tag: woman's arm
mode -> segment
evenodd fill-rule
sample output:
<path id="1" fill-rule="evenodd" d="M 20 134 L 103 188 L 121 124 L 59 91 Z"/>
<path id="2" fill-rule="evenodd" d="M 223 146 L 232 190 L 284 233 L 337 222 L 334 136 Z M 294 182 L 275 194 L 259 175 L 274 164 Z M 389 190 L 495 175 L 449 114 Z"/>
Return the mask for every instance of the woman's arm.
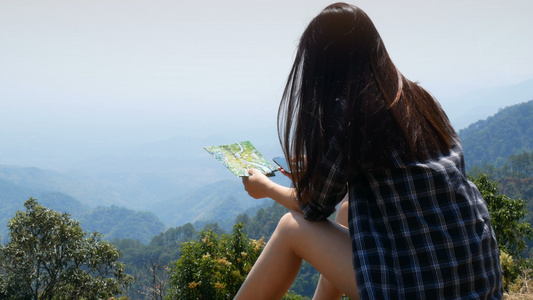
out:
<path id="1" fill-rule="evenodd" d="M 286 187 L 278 184 L 272 181 L 260 171 L 255 169 L 250 169 L 249 171 L 250 177 L 242 177 L 243 185 L 250 196 L 256 199 L 264 198 L 268 197 L 279 203 L 290 210 L 301 211 L 300 207 L 296 199 L 295 189 Z"/>

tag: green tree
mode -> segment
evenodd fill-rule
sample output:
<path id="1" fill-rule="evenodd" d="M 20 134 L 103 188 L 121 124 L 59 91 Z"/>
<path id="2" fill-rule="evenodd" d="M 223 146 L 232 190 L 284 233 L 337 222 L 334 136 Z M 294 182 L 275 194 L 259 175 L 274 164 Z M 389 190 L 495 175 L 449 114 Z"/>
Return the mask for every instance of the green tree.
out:
<path id="1" fill-rule="evenodd" d="M 199 240 L 184 243 L 182 247 L 182 255 L 171 270 L 170 288 L 169 299 L 232 299 L 242 284 L 246 276 L 252 267 L 264 246 L 264 240 L 253 240 L 246 237 L 243 230 L 243 224 L 239 223 L 234 226 L 232 234 L 217 235 L 213 230 L 202 230 Z"/>
<path id="2" fill-rule="evenodd" d="M 526 208 L 526 202 L 522 199 L 513 199 L 498 192 L 498 186 L 496 182 L 489 179 L 488 175 L 482 174 L 472 180 L 478 188 L 487 205 L 490 214 L 492 227 L 493 227 L 501 250 L 518 259 L 527 246 L 526 239 L 531 239 L 533 235 L 533 230 L 530 224 L 523 220 L 528 212 Z"/>
<path id="3" fill-rule="evenodd" d="M 530 224 L 524 218 L 528 213 L 526 200 L 520 199 L 513 199 L 506 195 L 499 193 L 498 186 L 496 182 L 489 179 L 488 175 L 480 173 L 477 177 L 472 179 L 480 191 L 487 205 L 491 219 L 491 223 L 496 235 L 501 252 L 500 258 L 503 274 L 504 290 L 509 292 L 512 286 L 523 286 L 531 277 L 531 271 L 532 261 L 528 258 L 524 258 L 522 254 L 527 247 L 526 241 L 532 238 L 533 234 L 533 230 Z"/>
<path id="4" fill-rule="evenodd" d="M 115 239 L 112 243 L 121 251 L 122 255 L 120 260 L 126 267 L 126 273 L 134 275 L 135 280 L 129 287 L 126 295 L 132 299 L 138 299 L 140 294 L 152 294 L 153 299 L 154 290 L 159 290 L 158 294 L 160 298 L 168 291 L 162 288 L 168 289 L 168 273 L 167 269 L 171 262 L 178 260 L 181 254 L 181 244 L 197 237 L 198 233 L 192 224 L 188 223 L 182 226 L 170 228 L 168 230 L 153 237 L 148 245 L 143 244 L 139 240 L 127 239 Z M 154 278 L 159 283 L 154 285 Z"/>
<path id="5" fill-rule="evenodd" d="M 99 299 L 121 294 L 132 278 L 124 272 L 124 265 L 118 262 L 120 252 L 111 244 L 102 240 L 101 236 L 96 233 L 88 234 L 83 231 L 79 223 L 65 213 L 59 213 L 41 206 L 36 199 L 31 198 L 24 203 L 26 212 L 18 211 L 8 224 L 10 240 L 6 245 L 0 245 L 0 298 L 5 299 Z"/>

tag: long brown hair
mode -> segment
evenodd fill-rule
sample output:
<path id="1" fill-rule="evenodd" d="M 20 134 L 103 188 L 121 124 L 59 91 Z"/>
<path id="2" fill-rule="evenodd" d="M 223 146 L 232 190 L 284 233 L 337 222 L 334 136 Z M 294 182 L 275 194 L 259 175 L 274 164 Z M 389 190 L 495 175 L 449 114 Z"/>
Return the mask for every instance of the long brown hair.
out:
<path id="1" fill-rule="evenodd" d="M 278 129 L 280 141 L 286 157 L 294 161 L 294 176 L 299 179 L 294 182 L 300 201 L 306 201 L 304 196 L 320 178 L 319 164 L 328 149 L 331 137 L 326 131 L 333 118 L 341 127 L 337 137 L 345 159 L 346 180 L 363 169 L 393 166 L 392 153 L 396 153 L 404 159 L 422 161 L 448 152 L 456 137 L 456 133 L 439 104 L 429 93 L 417 84 L 406 79 L 393 64 L 374 25 L 365 12 L 355 6 L 343 3 L 336 3 L 327 7 L 311 21 L 301 37 L 293 66 L 290 72 L 278 112 Z M 334 110 L 341 98 L 345 107 L 339 113 Z"/>

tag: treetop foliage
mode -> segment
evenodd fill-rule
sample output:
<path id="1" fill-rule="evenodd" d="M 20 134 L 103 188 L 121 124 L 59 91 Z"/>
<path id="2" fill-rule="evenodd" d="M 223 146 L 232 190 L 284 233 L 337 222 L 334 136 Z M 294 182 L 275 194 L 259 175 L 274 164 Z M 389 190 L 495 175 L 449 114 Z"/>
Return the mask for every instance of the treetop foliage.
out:
<path id="1" fill-rule="evenodd" d="M 472 179 L 473 183 L 477 186 L 489 210 L 492 226 L 496 234 L 500 249 L 516 258 L 520 258 L 522 252 L 527 248 L 526 239 L 531 239 L 533 236 L 533 229 L 529 223 L 524 221 L 524 218 L 528 212 L 526 208 L 526 202 L 522 199 L 513 199 L 505 195 L 499 193 L 497 183 L 489 179 L 488 175 L 482 174 Z"/>
<path id="2" fill-rule="evenodd" d="M 60 213 L 41 206 L 36 199 L 31 198 L 24 203 L 26 211 L 18 211 L 10 221 L 8 227 L 11 239 L 6 245 L 0 245 L 0 299 L 93 299 L 106 298 L 122 293 L 124 288 L 128 285 L 132 278 L 124 272 L 124 265 L 118 262 L 121 253 L 111 244 L 102 240 L 101 236 L 96 233 L 88 234 L 83 231 L 78 222 L 74 220 L 66 213 Z"/>
<path id="3" fill-rule="evenodd" d="M 170 299 L 233 299 L 266 243 L 262 240 L 253 240 L 246 237 L 243 224 L 239 223 L 234 226 L 232 234 L 217 235 L 213 230 L 201 230 L 200 239 L 182 244 L 182 255 L 171 270 L 170 289 Z"/>

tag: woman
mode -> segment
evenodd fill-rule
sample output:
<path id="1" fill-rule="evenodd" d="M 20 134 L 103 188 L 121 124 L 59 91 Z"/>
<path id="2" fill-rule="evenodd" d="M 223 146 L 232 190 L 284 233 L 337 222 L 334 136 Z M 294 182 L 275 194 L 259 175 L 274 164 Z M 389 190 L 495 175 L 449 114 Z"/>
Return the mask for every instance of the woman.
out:
<path id="1" fill-rule="evenodd" d="M 338 299 L 343 293 L 354 299 L 488 299 L 502 298 L 502 282 L 498 248 L 485 203 L 476 187 L 466 178 L 461 144 L 447 117 L 437 102 L 427 91 L 404 77 L 393 64 L 373 23 L 361 9 L 343 2 L 329 6 L 313 19 L 301 37 L 296 56 L 281 102 L 278 118 L 278 129 L 285 156 L 295 162 L 292 175 L 294 189 L 275 184 L 257 170 L 250 170 L 250 177 L 242 179 L 246 189 L 253 198 L 270 197 L 291 210 L 281 221 L 235 299 L 279 299 L 290 286 L 298 271 L 302 259 L 308 260 L 323 276 L 327 290 L 317 292 L 315 299 Z M 349 196 L 348 229 L 326 219 L 348 192 Z"/>

